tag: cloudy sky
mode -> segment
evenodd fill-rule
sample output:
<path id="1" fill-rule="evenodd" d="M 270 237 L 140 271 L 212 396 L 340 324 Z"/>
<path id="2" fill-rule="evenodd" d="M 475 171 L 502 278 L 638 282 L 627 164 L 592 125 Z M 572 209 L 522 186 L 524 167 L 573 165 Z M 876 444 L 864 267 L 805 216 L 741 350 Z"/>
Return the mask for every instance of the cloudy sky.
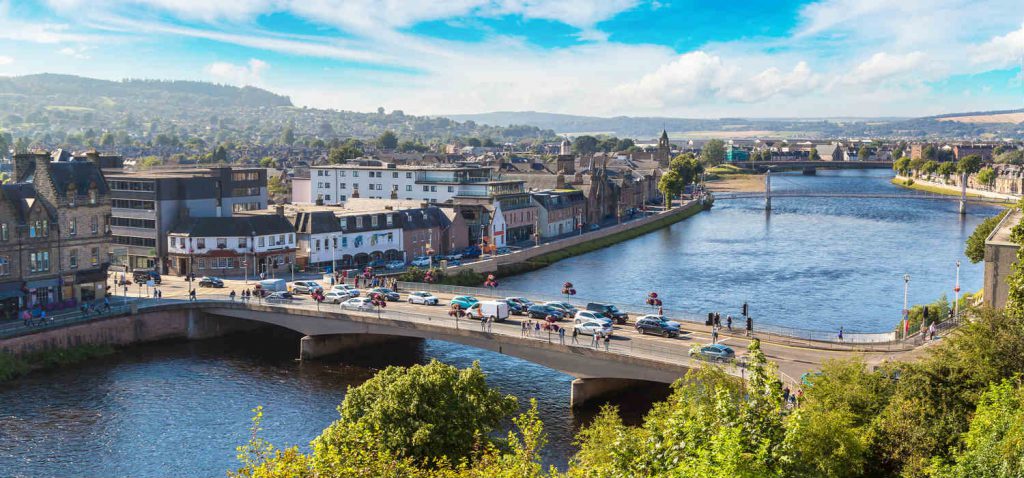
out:
<path id="1" fill-rule="evenodd" d="M 688 117 L 903 116 L 1024 107 L 1024 0 L 731 0 L 376 0 L 0 0 L 0 75 L 55 72 L 111 79 L 132 78 L 192 79 L 262 87 L 291 96 L 298 105 L 366 111 L 381 107 L 419 114 L 463 113 L 528 110 L 589 115 L 659 115 Z"/>

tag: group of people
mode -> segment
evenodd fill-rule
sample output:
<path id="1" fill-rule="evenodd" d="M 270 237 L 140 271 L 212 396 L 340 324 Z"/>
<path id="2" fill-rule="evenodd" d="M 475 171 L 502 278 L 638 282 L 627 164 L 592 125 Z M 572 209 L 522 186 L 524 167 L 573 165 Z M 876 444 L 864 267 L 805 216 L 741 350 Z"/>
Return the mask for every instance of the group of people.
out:
<path id="1" fill-rule="evenodd" d="M 258 293 L 247 288 L 242 291 L 240 295 L 240 299 L 242 302 L 246 302 L 250 301 L 253 295 Z M 235 290 L 232 290 L 229 294 L 231 301 L 235 301 L 237 296 Z M 194 300 L 194 293 L 190 297 L 191 300 Z"/>
<path id="2" fill-rule="evenodd" d="M 802 389 L 798 389 L 795 394 L 791 392 L 790 388 L 787 386 L 782 390 L 783 405 L 791 407 L 798 407 L 803 400 L 804 393 Z"/>
<path id="3" fill-rule="evenodd" d="M 719 334 L 719 330 L 723 328 L 723 322 L 720 313 L 716 312 L 712 313 L 709 312 L 705 325 L 712 327 L 711 337 L 712 339 L 712 343 L 717 343 Z M 753 319 L 748 316 L 745 319 L 745 331 L 747 337 L 751 337 L 753 330 Z M 733 330 L 733 318 L 731 315 L 727 315 L 724 323 L 724 327 L 731 331 Z"/>

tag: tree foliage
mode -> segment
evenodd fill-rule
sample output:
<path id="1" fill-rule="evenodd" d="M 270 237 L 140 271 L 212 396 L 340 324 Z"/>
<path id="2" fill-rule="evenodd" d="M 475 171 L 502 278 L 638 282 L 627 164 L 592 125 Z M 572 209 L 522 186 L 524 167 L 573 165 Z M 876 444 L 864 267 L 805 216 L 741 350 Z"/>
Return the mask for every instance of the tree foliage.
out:
<path id="1" fill-rule="evenodd" d="M 990 187 L 994 185 L 997 177 L 995 172 L 992 168 L 988 167 L 984 167 L 977 173 L 976 177 L 977 181 L 986 186 Z"/>
<path id="2" fill-rule="evenodd" d="M 377 139 L 376 143 L 378 147 L 384 150 L 393 150 L 397 148 L 398 144 L 398 138 L 396 134 L 389 130 L 381 134 Z"/>
<path id="3" fill-rule="evenodd" d="M 957 171 L 960 173 L 973 174 L 979 172 L 982 167 L 982 160 L 980 156 L 976 155 L 968 155 L 957 162 Z"/>
<path id="4" fill-rule="evenodd" d="M 720 164 L 725 161 L 726 157 L 725 143 L 719 139 L 711 139 L 702 148 L 700 154 L 700 159 L 703 164 L 708 167 Z"/>

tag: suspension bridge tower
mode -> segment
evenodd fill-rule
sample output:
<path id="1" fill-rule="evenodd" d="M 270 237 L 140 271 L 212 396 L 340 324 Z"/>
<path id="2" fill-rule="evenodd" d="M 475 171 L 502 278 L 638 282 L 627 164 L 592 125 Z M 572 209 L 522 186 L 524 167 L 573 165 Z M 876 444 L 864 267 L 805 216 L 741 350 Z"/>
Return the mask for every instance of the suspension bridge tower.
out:
<path id="1" fill-rule="evenodd" d="M 765 174 L 765 210 L 769 212 L 772 208 L 771 203 L 771 172 L 769 168 Z"/>
<path id="2" fill-rule="evenodd" d="M 960 215 L 966 215 L 967 203 L 967 197 L 966 193 L 967 185 L 968 173 L 964 172 L 961 177 L 961 195 L 959 203 L 959 211 Z"/>

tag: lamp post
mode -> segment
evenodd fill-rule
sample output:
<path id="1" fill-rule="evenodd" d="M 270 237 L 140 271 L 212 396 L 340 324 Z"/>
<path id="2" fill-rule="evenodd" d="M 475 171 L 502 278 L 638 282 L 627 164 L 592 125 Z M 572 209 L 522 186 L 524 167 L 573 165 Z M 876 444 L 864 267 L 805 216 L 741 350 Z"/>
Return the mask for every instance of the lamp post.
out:
<path id="1" fill-rule="evenodd" d="M 959 279 L 959 271 L 961 263 L 958 259 L 956 262 L 956 272 L 954 292 L 955 292 L 954 313 L 954 320 L 959 324 L 959 294 L 960 290 Z"/>
<path id="2" fill-rule="evenodd" d="M 336 234 L 331 236 L 332 244 L 332 268 L 331 272 L 333 275 L 336 271 L 336 258 L 337 238 Z"/>
<path id="3" fill-rule="evenodd" d="M 910 277 L 909 273 L 903 276 L 905 282 L 904 295 L 904 300 L 903 313 L 904 323 L 903 332 L 904 338 L 905 340 L 909 330 L 909 321 L 908 298 L 908 292 Z"/>

